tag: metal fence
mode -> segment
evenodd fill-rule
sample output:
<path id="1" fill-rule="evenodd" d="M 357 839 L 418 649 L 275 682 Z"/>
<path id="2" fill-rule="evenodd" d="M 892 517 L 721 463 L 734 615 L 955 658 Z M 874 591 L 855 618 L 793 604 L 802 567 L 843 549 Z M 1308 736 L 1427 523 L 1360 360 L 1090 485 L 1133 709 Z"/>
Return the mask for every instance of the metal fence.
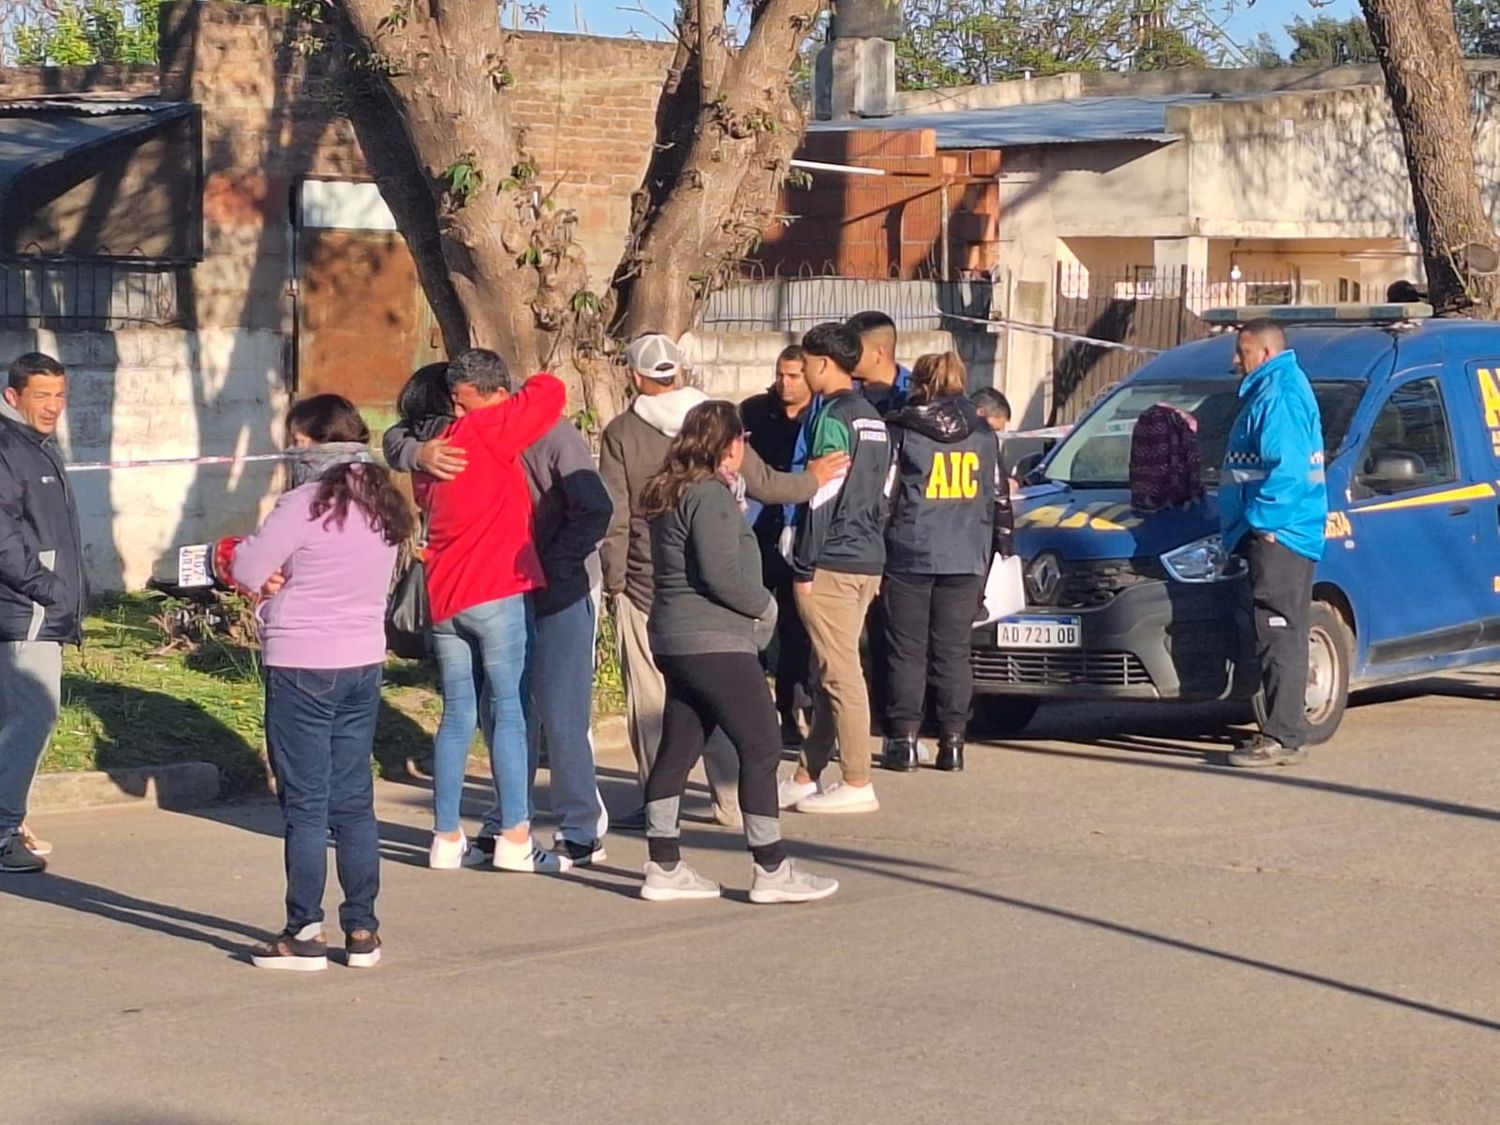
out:
<path id="1" fill-rule="evenodd" d="M 776 332 L 801 333 L 819 323 L 845 319 L 860 311 L 877 309 L 892 317 L 900 331 L 929 331 L 961 328 L 966 322 L 955 318 L 988 319 L 998 307 L 1001 286 L 988 282 L 956 282 L 925 280 L 874 280 L 827 276 L 750 277 L 738 280 L 707 297 L 700 320 L 701 330 L 715 332 Z"/>
<path id="2" fill-rule="evenodd" d="M 1161 272 L 1145 269 L 1122 275 L 1095 273 L 1079 266 L 1058 266 L 1054 326 L 1058 331 L 1089 339 L 1136 345 L 1140 348 L 1164 350 L 1210 334 L 1199 313 L 1211 307 L 1308 303 L 1327 299 L 1321 288 L 1294 275 L 1238 276 L 1223 278 L 1185 269 Z M 1098 347 L 1080 340 L 1057 340 L 1053 350 L 1051 425 L 1073 422 L 1100 393 L 1150 360 L 1150 353 Z"/>
<path id="3" fill-rule="evenodd" d="M 134 326 L 181 326 L 186 324 L 187 262 L 140 259 L 0 258 L 0 330 L 47 329 L 61 331 L 105 331 Z"/>

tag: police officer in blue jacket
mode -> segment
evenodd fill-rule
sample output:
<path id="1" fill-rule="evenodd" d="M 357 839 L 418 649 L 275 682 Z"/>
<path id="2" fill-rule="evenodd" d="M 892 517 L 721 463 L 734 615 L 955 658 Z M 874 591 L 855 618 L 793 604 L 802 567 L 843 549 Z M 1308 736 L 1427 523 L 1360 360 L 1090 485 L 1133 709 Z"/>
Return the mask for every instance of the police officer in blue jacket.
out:
<path id="1" fill-rule="evenodd" d="M 1229 755 L 1229 764 L 1241 767 L 1287 766 L 1305 760 L 1307 731 L 1305 701 L 1308 670 L 1309 622 L 1315 564 L 1322 557 L 1327 510 L 1323 438 L 1319 408 L 1308 379 L 1279 326 L 1267 319 L 1245 323 L 1238 335 L 1234 369 L 1244 377 L 1239 392 L 1242 404 L 1227 445 L 1219 494 L 1224 546 L 1247 562 L 1249 573 L 1248 616 L 1252 625 L 1265 703 L 1263 731 Z"/>

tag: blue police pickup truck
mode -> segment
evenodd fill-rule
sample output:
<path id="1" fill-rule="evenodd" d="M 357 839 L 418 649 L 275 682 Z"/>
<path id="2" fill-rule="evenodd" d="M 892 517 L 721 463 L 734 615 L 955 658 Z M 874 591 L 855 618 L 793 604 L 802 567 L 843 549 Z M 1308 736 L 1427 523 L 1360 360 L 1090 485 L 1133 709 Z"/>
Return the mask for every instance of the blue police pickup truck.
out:
<path id="1" fill-rule="evenodd" d="M 1237 619 L 1245 575 L 1221 545 L 1215 493 L 1227 438 L 1239 407 L 1237 378 L 1231 370 L 1235 334 L 1228 332 L 1160 354 L 1100 400 L 1027 477 L 1016 507 L 1016 549 L 1023 561 L 1027 611 L 975 632 L 976 719 L 995 733 L 1019 730 L 1045 700 L 1249 700 L 1256 695 L 1253 661 Z M 1351 691 L 1500 659 L 1500 323 L 1432 318 L 1426 305 L 1214 309 L 1204 318 L 1227 328 L 1261 315 L 1282 323 L 1316 394 L 1324 428 L 1329 502 L 1325 556 L 1316 570 L 1306 707 L 1315 742 L 1333 736 Z M 1142 412 L 1158 402 L 1179 407 L 1195 415 L 1207 498 L 1198 504 L 1148 514 L 1131 510 L 1128 475 L 1132 428 Z"/>

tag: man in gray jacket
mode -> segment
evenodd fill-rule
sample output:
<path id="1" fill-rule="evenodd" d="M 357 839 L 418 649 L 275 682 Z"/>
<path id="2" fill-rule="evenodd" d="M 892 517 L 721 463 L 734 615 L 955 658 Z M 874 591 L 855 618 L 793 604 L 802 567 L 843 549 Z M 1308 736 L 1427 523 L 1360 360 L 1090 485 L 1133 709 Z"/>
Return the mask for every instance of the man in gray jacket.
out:
<path id="1" fill-rule="evenodd" d="M 576 865 L 602 862 L 608 819 L 597 786 L 591 729 L 592 686 L 601 570 L 597 550 L 611 519 L 612 506 L 584 438 L 565 418 L 524 451 L 521 459 L 533 500 L 533 538 L 548 584 L 532 595 L 536 626 L 530 673 L 532 706 L 529 732 L 533 773 L 545 746 L 549 767 L 552 810 L 561 821 L 554 846 Z M 401 470 L 419 469 L 438 479 L 451 479 L 465 468 L 465 454 L 439 436 L 424 442 L 408 427 L 399 423 L 386 432 L 383 444 L 388 463 Z M 499 810 L 491 810 L 471 853 L 474 862 L 490 861 Z"/>
<path id="2" fill-rule="evenodd" d="M 665 335 L 649 334 L 636 339 L 626 351 L 626 360 L 637 395 L 629 407 L 609 423 L 601 438 L 600 471 L 615 509 L 601 551 L 604 591 L 614 608 L 627 701 L 629 738 L 637 761 L 642 792 L 659 748 L 666 688 L 653 657 L 646 627 L 654 593 L 650 529 L 640 512 L 639 498 L 644 482 L 660 468 L 688 410 L 709 398 L 699 389 L 681 385 L 685 360 L 675 343 Z M 820 486 L 847 471 L 849 458 L 839 455 L 808 464 L 807 472 L 790 474 L 771 471 L 753 450 L 747 449 L 742 472 L 748 497 L 764 504 L 796 504 L 808 502 Z M 719 731 L 709 738 L 703 761 L 713 795 L 716 820 L 730 827 L 740 822 L 737 791 L 738 764 L 732 747 Z M 617 827 L 645 830 L 644 808 L 615 822 Z"/>

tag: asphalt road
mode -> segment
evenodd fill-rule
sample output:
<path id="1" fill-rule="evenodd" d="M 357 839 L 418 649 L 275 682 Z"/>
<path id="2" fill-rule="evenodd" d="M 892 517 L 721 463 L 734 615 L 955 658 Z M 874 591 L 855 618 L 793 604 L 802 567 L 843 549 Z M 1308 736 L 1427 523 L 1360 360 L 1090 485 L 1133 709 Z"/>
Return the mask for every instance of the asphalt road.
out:
<path id="1" fill-rule="evenodd" d="M 1361 700 L 1334 741 L 1295 770 L 1248 774 L 1211 765 L 1225 738 L 1222 712 L 1077 708 L 1043 714 L 1029 737 L 973 751 L 966 775 L 878 776 L 883 811 L 873 816 L 787 819 L 795 853 L 844 885 L 827 903 L 758 908 L 743 898 L 750 867 L 737 836 L 698 819 L 684 834 L 689 859 L 732 891 L 717 903 L 648 904 L 635 898 L 643 842 L 612 836 L 609 865 L 565 879 L 424 869 L 428 794 L 419 786 L 383 785 L 385 962 L 373 972 L 264 973 L 241 961 L 243 946 L 281 921 L 275 807 L 260 802 L 179 815 L 141 809 L 72 814 L 39 825 L 58 847 L 49 876 L 0 883 L 0 1121 L 9 1122 L 435 1122 L 483 1120 L 621 1122 L 1500 1122 L 1500 1005 L 1496 956 L 1500 773 L 1494 737 L 1500 674 L 1479 674 Z M 628 763 L 603 761 L 612 805 L 629 801 Z"/>

